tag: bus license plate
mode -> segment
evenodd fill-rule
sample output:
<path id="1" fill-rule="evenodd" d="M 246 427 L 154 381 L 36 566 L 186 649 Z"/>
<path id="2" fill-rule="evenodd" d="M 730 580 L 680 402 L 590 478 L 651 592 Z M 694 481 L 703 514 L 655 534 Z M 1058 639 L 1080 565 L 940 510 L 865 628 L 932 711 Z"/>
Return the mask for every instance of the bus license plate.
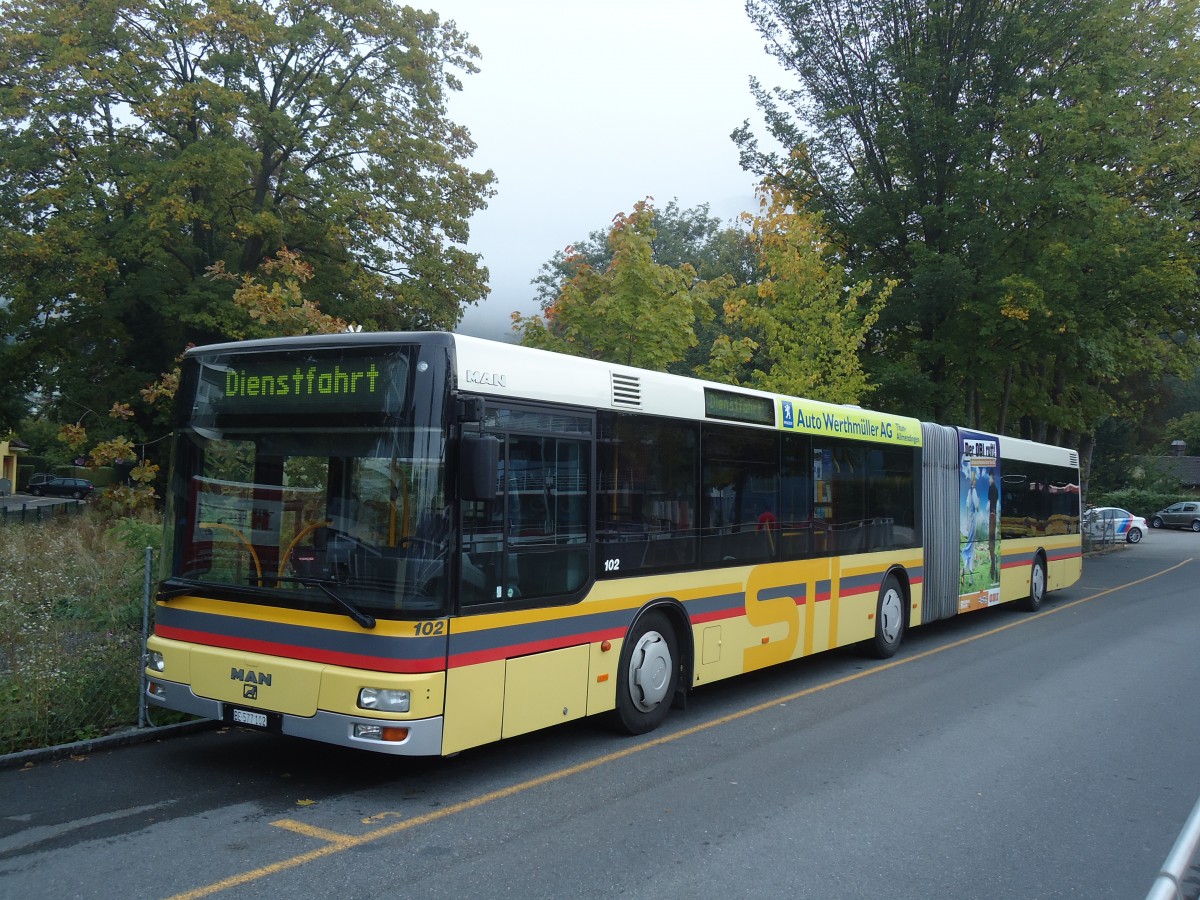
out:
<path id="1" fill-rule="evenodd" d="M 268 718 L 266 714 L 237 708 L 233 708 L 231 712 L 232 721 L 236 724 L 244 725 L 259 728 L 268 728 Z"/>

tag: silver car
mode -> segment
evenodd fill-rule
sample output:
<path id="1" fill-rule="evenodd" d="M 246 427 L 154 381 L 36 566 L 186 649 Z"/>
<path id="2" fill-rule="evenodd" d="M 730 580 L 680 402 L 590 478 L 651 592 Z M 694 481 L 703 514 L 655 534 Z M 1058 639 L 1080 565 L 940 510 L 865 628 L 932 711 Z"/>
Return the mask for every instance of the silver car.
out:
<path id="1" fill-rule="evenodd" d="M 1194 532 L 1200 532 L 1200 502 L 1194 501 L 1186 501 L 1173 504 L 1167 508 L 1154 514 L 1150 521 L 1151 526 L 1155 528 L 1169 527 L 1188 528 Z"/>

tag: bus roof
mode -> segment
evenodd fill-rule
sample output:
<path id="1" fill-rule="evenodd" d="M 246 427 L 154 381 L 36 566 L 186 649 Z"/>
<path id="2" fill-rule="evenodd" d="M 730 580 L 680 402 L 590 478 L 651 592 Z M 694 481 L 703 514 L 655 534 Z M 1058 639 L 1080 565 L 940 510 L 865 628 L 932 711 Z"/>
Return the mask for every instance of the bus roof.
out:
<path id="1" fill-rule="evenodd" d="M 914 418 L 790 396 L 552 352 L 481 338 L 444 332 L 361 332 L 259 339 L 209 345 L 190 349 L 186 356 L 333 347 L 362 348 L 418 344 L 454 348 L 456 389 L 476 394 L 589 408 L 635 412 L 692 420 L 729 421 L 802 432 L 918 446 L 922 443 L 920 421 Z M 1074 451 L 1000 435 L 1002 456 L 1077 467 L 1078 457 Z"/>

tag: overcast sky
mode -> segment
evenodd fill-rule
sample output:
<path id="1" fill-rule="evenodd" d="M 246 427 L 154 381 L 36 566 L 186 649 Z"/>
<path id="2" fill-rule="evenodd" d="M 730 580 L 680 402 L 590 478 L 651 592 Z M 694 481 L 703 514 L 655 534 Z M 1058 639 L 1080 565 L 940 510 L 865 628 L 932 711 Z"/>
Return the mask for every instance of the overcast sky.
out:
<path id="1" fill-rule="evenodd" d="M 675 198 L 684 209 L 708 202 L 712 215 L 726 220 L 754 207 L 754 178 L 741 170 L 730 133 L 746 119 L 764 131 L 747 83 L 753 74 L 770 87 L 786 83 L 737 0 L 416 0 L 415 6 L 435 9 L 444 20 L 453 20 L 481 52 L 480 73 L 464 77 L 464 91 L 451 97 L 450 118 L 469 129 L 478 146 L 470 167 L 495 172 L 497 195 L 471 221 L 470 250 L 481 253 L 490 273 L 491 295 L 484 303 L 467 309 L 461 332 L 491 336 L 508 334 L 510 312 L 536 310 L 531 283 L 543 263 L 564 247 L 610 225 L 614 216 L 649 196 L 660 208 Z"/>

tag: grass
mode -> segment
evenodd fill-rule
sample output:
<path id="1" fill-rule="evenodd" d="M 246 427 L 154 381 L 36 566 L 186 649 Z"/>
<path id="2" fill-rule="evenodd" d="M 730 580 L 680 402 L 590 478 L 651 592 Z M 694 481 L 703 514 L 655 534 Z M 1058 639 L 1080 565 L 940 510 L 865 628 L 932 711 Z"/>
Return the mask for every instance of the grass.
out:
<path id="1" fill-rule="evenodd" d="M 92 512 L 78 516 L 60 516 L 45 522 L 0 525 L 0 687 L 0 754 L 93 738 L 137 723 L 141 669 L 145 547 L 159 545 L 162 525 L 150 519 L 104 519 Z"/>

